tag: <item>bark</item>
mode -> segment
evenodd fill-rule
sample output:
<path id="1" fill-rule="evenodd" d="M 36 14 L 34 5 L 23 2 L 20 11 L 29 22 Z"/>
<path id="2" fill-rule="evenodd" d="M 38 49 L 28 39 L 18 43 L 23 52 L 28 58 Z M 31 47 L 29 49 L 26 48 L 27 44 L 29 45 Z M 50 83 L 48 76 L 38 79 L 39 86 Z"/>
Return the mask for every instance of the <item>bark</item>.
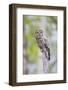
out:
<path id="1" fill-rule="evenodd" d="M 42 57 L 43 67 L 43 71 L 44 73 L 48 73 L 48 61 L 46 57 L 44 52 L 42 53 Z"/>

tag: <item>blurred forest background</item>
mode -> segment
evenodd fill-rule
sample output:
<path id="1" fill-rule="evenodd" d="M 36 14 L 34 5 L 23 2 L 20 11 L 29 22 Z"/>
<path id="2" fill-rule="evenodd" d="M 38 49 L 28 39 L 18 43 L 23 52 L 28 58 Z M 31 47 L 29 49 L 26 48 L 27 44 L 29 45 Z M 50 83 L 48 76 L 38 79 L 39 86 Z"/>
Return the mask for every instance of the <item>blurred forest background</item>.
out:
<path id="1" fill-rule="evenodd" d="M 49 62 L 48 60 L 48 65 L 49 63 L 48 67 L 49 71 L 48 69 L 48 73 L 57 73 L 57 16 L 44 16 L 32 15 L 34 16 L 30 15 L 24 15 L 23 18 L 23 74 L 43 74 L 43 67 L 42 62 L 40 56 L 40 51 L 35 38 L 34 33 L 36 29 L 37 31 L 40 25 L 45 31 L 49 42 L 50 51 L 51 57 Z"/>

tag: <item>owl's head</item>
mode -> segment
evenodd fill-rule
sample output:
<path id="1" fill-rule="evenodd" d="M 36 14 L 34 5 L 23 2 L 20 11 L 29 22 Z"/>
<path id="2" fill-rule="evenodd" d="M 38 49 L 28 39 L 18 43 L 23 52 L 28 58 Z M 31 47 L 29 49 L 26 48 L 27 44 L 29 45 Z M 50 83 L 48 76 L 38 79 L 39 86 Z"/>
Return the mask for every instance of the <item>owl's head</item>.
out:
<path id="1" fill-rule="evenodd" d="M 37 30 L 36 30 L 35 34 L 36 38 L 44 37 L 43 36 L 43 30 L 41 29 Z"/>

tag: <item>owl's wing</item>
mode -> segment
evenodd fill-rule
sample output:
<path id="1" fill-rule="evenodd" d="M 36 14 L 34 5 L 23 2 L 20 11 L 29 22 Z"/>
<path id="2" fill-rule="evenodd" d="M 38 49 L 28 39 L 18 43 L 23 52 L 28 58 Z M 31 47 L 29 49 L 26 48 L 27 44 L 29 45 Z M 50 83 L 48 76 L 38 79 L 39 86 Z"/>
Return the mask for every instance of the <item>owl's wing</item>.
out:
<path id="1" fill-rule="evenodd" d="M 50 49 L 48 43 L 46 39 L 44 39 L 44 47 L 45 47 L 48 54 L 48 60 L 50 60 Z"/>

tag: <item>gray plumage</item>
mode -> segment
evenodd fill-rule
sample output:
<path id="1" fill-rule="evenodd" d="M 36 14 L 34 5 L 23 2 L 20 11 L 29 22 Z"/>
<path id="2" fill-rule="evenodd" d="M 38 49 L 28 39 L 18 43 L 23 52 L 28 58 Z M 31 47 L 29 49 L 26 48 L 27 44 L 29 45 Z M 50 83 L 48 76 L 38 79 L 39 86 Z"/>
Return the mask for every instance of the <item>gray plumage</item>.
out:
<path id="1" fill-rule="evenodd" d="M 49 59 L 50 61 L 50 47 L 49 49 L 48 41 L 46 37 L 45 32 L 41 29 L 37 30 L 36 29 L 35 36 L 36 40 L 39 48 L 40 48 L 41 52 L 44 53 L 48 61 Z"/>

